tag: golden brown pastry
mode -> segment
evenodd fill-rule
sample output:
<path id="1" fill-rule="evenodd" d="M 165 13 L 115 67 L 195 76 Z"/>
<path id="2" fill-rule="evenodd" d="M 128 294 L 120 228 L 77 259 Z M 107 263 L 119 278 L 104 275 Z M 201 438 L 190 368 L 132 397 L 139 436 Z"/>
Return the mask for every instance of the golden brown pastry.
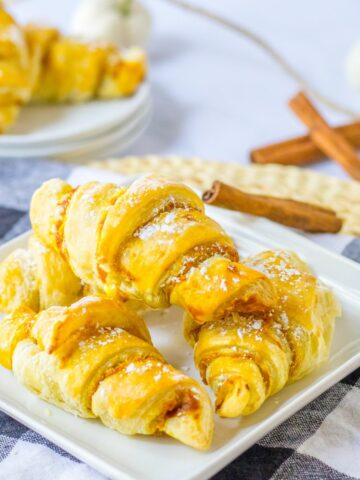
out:
<path id="1" fill-rule="evenodd" d="M 82 102 L 97 98 L 106 99 L 123 97 L 134 93 L 145 77 L 147 68 L 145 55 L 142 50 L 135 48 L 122 52 L 111 44 L 86 43 L 61 35 L 57 29 L 30 24 L 20 27 L 4 9 L 0 7 L 0 134 L 14 124 L 22 105 L 31 102 Z"/>
<path id="2" fill-rule="evenodd" d="M 15 124 L 19 114 L 20 110 L 18 106 L 16 105 L 7 105 L 3 106 L 0 106 L 0 134 L 5 132 L 8 128 Z"/>
<path id="3" fill-rule="evenodd" d="M 0 80 L 0 106 L 18 104 L 28 100 L 30 96 L 27 71 L 29 64 L 29 55 L 28 48 L 25 37 L 21 29 L 14 20 L 4 9 L 0 7 L 0 69 L 1 73 Z"/>
<path id="4" fill-rule="evenodd" d="M 34 95 L 34 91 L 38 90 L 41 77 L 43 74 L 44 66 L 46 63 L 46 57 L 52 44 L 59 39 L 60 33 L 57 29 L 50 27 L 44 27 L 32 24 L 28 24 L 23 27 L 22 30 L 28 48 L 29 62 L 29 79 L 32 98 Z"/>
<path id="5" fill-rule="evenodd" d="M 146 61 L 144 51 L 135 48 L 122 53 L 113 46 L 98 44 L 88 44 L 68 37 L 60 37 L 48 45 L 32 96 L 32 102 L 52 102 L 61 103 L 65 102 L 76 103 L 88 101 L 94 98 L 117 98 L 133 94 L 146 75 Z"/>
<path id="6" fill-rule="evenodd" d="M 202 326 L 197 325 L 189 316 L 185 318 L 184 327 L 185 336 L 190 343 L 195 345 L 194 352 L 195 363 L 205 383 L 209 384 L 216 397 L 216 410 L 218 414 L 227 417 L 250 414 L 257 410 L 268 397 L 283 388 L 287 383 L 300 379 L 314 369 L 328 358 L 334 327 L 334 320 L 340 313 L 340 307 L 331 291 L 314 276 L 307 265 L 294 253 L 286 251 L 266 251 L 244 260 L 244 263 L 265 273 L 271 279 L 278 293 L 279 303 L 275 308 L 264 314 L 246 314 L 234 313 L 221 320 L 209 322 Z"/>
<path id="7" fill-rule="evenodd" d="M 35 318 L 34 312 L 29 308 L 25 306 L 18 308 L 11 313 L 0 320 L 0 365 L 8 369 L 12 369 L 12 360 L 14 351 L 17 345 L 22 341 L 28 338 L 31 332 L 31 327 Z"/>
<path id="8" fill-rule="evenodd" d="M 0 312 L 10 312 L 20 307 L 25 306 L 36 312 L 54 305 L 67 306 L 79 299 L 83 294 L 83 286 L 80 280 L 74 274 L 65 259 L 55 250 L 41 243 L 36 237 L 32 236 L 27 249 L 15 249 L 0 265 Z"/>
<path id="9" fill-rule="evenodd" d="M 194 381 L 169 365 L 152 345 L 148 331 L 142 319 L 119 301 L 98 297 L 85 297 L 69 307 L 52 307 L 38 314 L 26 308 L 18 309 L 0 322 L 0 364 L 7 368 L 12 368 L 16 378 L 38 396 L 76 415 L 87 418 L 99 417 L 105 425 L 127 435 L 165 433 L 194 448 L 205 449 L 210 445 L 213 427 L 212 410 L 209 398 L 204 389 Z"/>
<path id="10" fill-rule="evenodd" d="M 73 190 L 70 185 L 57 178 L 44 183 L 33 195 L 30 214 L 34 233 L 41 241 L 67 258 L 72 270 L 85 284 L 97 286 L 105 295 L 138 300 L 153 308 L 163 308 L 172 304 L 179 305 L 200 324 L 215 318 L 223 318 L 227 312 L 244 310 L 250 312 L 264 311 L 276 304 L 276 293 L 272 284 L 265 275 L 238 262 L 238 255 L 232 241 L 217 223 L 205 215 L 202 201 L 193 191 L 184 185 L 175 183 L 160 177 L 146 176 L 136 181 L 128 188 L 121 188 L 113 184 L 102 184 L 98 182 L 89 182 Z"/>
<path id="11" fill-rule="evenodd" d="M 4 132 L 7 128 L 14 124 L 17 118 L 19 111 L 19 105 L 29 100 L 31 93 L 28 78 L 29 56 L 28 48 L 25 38 L 21 29 L 7 12 L 0 6 L 0 133 Z"/>
<path id="12" fill-rule="evenodd" d="M 314 276 L 308 266 L 294 253 L 286 251 L 267 251 L 245 259 L 240 263 L 233 243 L 219 225 L 204 214 L 202 201 L 188 187 L 160 178 L 146 175 L 127 188 L 92 181 L 74 189 L 62 180 L 54 179 L 44 183 L 33 195 L 30 214 L 36 242 L 42 242 L 80 278 L 85 292 L 99 293 L 105 296 L 139 302 L 153 308 L 163 308 L 172 304 L 182 306 L 186 313 L 184 328 L 185 337 L 194 346 L 195 362 L 205 383 L 209 384 L 215 395 L 217 412 L 226 418 L 250 414 L 257 410 L 267 398 L 282 389 L 287 383 L 300 379 L 328 358 L 335 318 L 340 314 L 340 308 L 331 291 Z M 123 410 L 134 412 L 149 397 L 153 398 L 157 387 L 148 380 L 136 358 L 130 370 L 117 369 L 101 383 L 89 403 L 82 403 L 72 391 L 79 373 L 63 388 L 62 372 L 56 375 L 60 380 L 53 381 L 54 355 L 62 370 L 66 363 L 72 371 L 79 365 L 86 370 L 77 351 L 83 318 L 66 320 L 64 341 L 53 325 L 58 323 L 57 312 L 72 312 L 72 307 L 68 309 L 48 309 L 31 322 L 30 339 L 23 342 L 24 356 L 18 355 L 29 368 L 22 378 L 30 378 L 27 384 L 45 398 L 81 415 L 97 415 L 107 424 L 125 433 L 133 433 L 133 421 L 144 434 L 162 430 L 170 434 L 168 417 L 161 414 L 164 408 L 161 402 L 153 411 L 156 418 L 168 425 L 148 432 L 147 417 L 140 422 L 135 417 L 127 424 L 120 420 Z M 169 397 L 169 410 L 179 413 L 177 401 L 181 402 L 180 413 L 196 405 L 186 392 Z M 28 322 L 20 321 L 19 332 L 11 336 L 8 351 L 12 351 L 16 339 L 26 337 Z M 156 356 L 147 361 L 145 371 L 156 372 L 162 361 Z M 43 391 L 35 372 L 43 370 L 51 383 L 51 394 L 47 383 Z M 130 409 L 133 382 L 141 386 L 142 393 Z M 31 274 L 25 271 L 19 277 L 25 288 Z M 10 292 L 20 305 L 30 305 L 23 301 L 20 288 L 17 296 Z M 172 428 L 179 428 L 176 419 L 171 419 Z M 167 377 L 164 388 L 174 384 Z M 115 391 L 119 403 L 112 402 Z M 15 312 L 14 319 L 25 317 Z M 43 353 L 52 354 L 50 361 Z M 107 306 L 106 316 L 112 317 Z"/>
<path id="13" fill-rule="evenodd" d="M 87 44 L 68 38 L 59 38 L 50 45 L 47 52 L 38 82 L 34 91 L 32 98 L 34 102 L 82 102 L 87 101 L 95 96 L 96 90 L 101 78 L 103 65 L 105 61 L 106 51 L 104 48 L 94 46 L 90 48 Z"/>
<path id="14" fill-rule="evenodd" d="M 110 99 L 133 94 L 146 76 L 147 68 L 146 56 L 142 49 L 134 47 L 127 50 L 122 53 L 115 49 L 108 47 L 103 74 L 96 93 L 97 97 L 104 99 Z"/>

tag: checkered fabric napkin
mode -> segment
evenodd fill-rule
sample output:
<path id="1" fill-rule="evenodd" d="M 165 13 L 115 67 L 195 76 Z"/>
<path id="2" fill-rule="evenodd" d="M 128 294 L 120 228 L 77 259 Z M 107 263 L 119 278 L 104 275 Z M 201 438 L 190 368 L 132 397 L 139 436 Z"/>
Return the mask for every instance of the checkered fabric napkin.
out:
<path id="1" fill-rule="evenodd" d="M 283 423 L 214 477 L 217 480 L 228 480 L 238 478 L 255 480 L 280 479 L 302 480 L 323 479 L 340 480 L 360 478 L 360 369 L 358 369 Z M 99 480 L 105 478 L 43 438 L 0 412 L 0 480 Z M 32 192 L 45 180 L 52 177 L 67 177 L 71 171 L 71 167 L 53 162 L 37 161 L 0 161 L 0 242 L 4 243 L 29 228 L 27 211 Z M 360 239 L 352 239 L 341 252 L 346 256 L 360 263 Z"/>

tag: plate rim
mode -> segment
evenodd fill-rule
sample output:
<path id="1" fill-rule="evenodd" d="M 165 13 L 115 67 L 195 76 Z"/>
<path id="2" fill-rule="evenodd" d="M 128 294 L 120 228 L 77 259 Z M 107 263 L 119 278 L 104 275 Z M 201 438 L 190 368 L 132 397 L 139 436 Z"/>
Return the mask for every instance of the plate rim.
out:
<path id="1" fill-rule="evenodd" d="M 66 163 L 71 163 L 74 165 L 79 165 L 88 163 L 90 161 L 100 161 L 114 153 L 119 154 L 125 150 L 141 136 L 148 127 L 153 115 L 153 110 L 151 106 L 144 115 L 134 123 L 133 127 L 128 132 L 124 139 L 122 134 L 121 137 L 115 136 L 108 142 L 100 147 L 97 146 L 80 151 L 50 155 L 47 157 Z"/>
<path id="2" fill-rule="evenodd" d="M 72 133 L 74 134 L 46 135 L 42 140 L 41 132 L 24 134 L 6 134 L 0 135 L 0 148 L 14 148 L 20 146 L 20 147 L 29 148 L 33 146 L 37 146 L 54 142 L 61 142 L 69 140 L 81 139 L 84 136 L 91 136 L 97 134 L 114 127 L 119 123 L 126 122 L 126 119 L 137 111 L 142 109 L 144 104 L 151 98 L 151 87 L 149 81 L 145 81 L 133 95 L 129 97 L 118 98 L 106 100 L 91 100 L 93 101 L 77 104 L 69 104 L 68 106 L 72 108 L 89 104 L 93 105 L 97 102 L 105 103 L 128 101 L 136 101 L 138 97 L 140 97 L 139 104 L 134 107 L 130 113 L 120 118 L 113 118 L 100 126 L 90 128 L 83 132 Z M 43 106 L 56 108 L 56 105 L 48 105 L 44 104 Z M 41 105 L 33 105 L 32 107 L 41 107 Z"/>
<path id="3" fill-rule="evenodd" d="M 146 122 L 152 110 L 152 103 L 150 99 L 143 104 L 141 109 L 126 119 L 123 125 L 114 127 L 99 134 L 82 139 L 62 143 L 60 142 L 54 142 L 53 145 L 48 145 L 40 147 L 22 147 L 19 149 L 3 149 L 0 144 L 0 159 L 17 158 L 29 159 L 39 157 L 43 158 L 52 157 L 56 157 L 60 159 L 63 156 L 80 155 L 84 150 L 88 153 L 99 148 L 99 144 L 107 145 L 112 140 L 120 137 L 121 141 L 126 140 L 127 136 L 134 132 Z"/>

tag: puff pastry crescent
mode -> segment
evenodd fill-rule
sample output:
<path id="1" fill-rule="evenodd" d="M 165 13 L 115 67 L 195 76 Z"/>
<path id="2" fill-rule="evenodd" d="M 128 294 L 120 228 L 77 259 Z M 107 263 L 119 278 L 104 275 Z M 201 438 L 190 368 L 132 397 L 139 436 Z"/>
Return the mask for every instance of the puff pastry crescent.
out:
<path id="1" fill-rule="evenodd" d="M 9 312 L 25 305 L 36 312 L 54 305 L 67 306 L 79 299 L 83 294 L 83 286 L 79 278 L 75 276 L 66 260 L 56 250 L 46 246 L 32 235 L 27 249 L 15 249 L 0 265 L 0 311 Z"/>
<path id="2" fill-rule="evenodd" d="M 106 425 L 125 434 L 143 434 L 150 435 L 163 432 L 194 448 L 205 449 L 210 445 L 213 427 L 212 410 L 209 398 L 204 389 L 193 380 L 171 367 L 151 343 L 149 333 L 142 319 L 120 302 L 100 297 L 85 297 L 69 307 L 52 307 L 36 315 L 30 309 L 23 307 L 10 314 L 0 322 L 0 363 L 7 368 L 11 368 L 19 381 L 42 398 L 76 415 L 87 418 L 97 417 Z"/>
<path id="3" fill-rule="evenodd" d="M 263 311 L 277 304 L 276 292 L 270 280 L 262 273 L 238 262 L 238 255 L 232 241 L 217 223 L 205 215 L 202 201 L 193 191 L 184 185 L 175 183 L 160 177 L 146 176 L 136 181 L 128 188 L 120 188 L 115 185 L 89 182 L 74 190 L 62 180 L 54 179 L 44 183 L 34 194 L 31 203 L 30 216 L 35 235 L 50 248 L 54 249 L 67 258 L 73 271 L 85 283 L 98 286 L 108 296 L 132 298 L 140 301 L 153 308 L 163 308 L 173 304 L 181 306 L 199 323 L 204 323 L 214 318 L 222 318 L 228 311 Z"/>
<path id="4" fill-rule="evenodd" d="M 334 320 L 340 313 L 340 307 L 332 292 L 313 275 L 307 265 L 294 253 L 286 251 L 267 251 L 243 260 L 246 264 L 267 274 L 276 288 L 279 299 L 278 305 L 264 314 L 246 314 L 234 313 L 221 320 L 216 320 L 199 327 L 188 315 L 184 323 L 184 332 L 187 339 L 194 347 L 195 362 L 205 383 L 209 384 L 216 397 L 216 409 L 218 414 L 227 417 L 250 414 L 257 410 L 267 398 L 281 389 L 289 382 L 296 381 L 313 370 L 328 358 L 334 327 Z"/>
<path id="5" fill-rule="evenodd" d="M 0 5 L 0 133 L 2 133 L 15 123 L 21 106 L 30 102 L 83 102 L 94 98 L 109 99 L 131 95 L 136 91 L 146 74 L 146 60 L 144 52 L 136 47 L 122 53 L 112 44 L 86 43 L 61 35 L 57 29 L 33 25 L 20 26 Z"/>

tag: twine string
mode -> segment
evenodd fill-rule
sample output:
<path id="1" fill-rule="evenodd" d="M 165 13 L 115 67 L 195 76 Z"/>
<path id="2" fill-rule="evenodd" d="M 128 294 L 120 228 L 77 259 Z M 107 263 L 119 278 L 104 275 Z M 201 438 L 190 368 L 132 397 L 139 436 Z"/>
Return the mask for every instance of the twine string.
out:
<path id="1" fill-rule="evenodd" d="M 359 118 L 360 114 L 324 95 L 305 79 L 301 73 L 296 69 L 274 48 L 264 39 L 249 29 L 231 20 L 221 16 L 201 7 L 192 4 L 183 0 L 162 0 L 168 3 L 191 12 L 199 16 L 204 17 L 215 23 L 232 31 L 248 39 L 270 56 L 275 63 L 293 80 L 297 82 L 302 90 L 324 105 L 333 110 L 353 117 Z"/>

